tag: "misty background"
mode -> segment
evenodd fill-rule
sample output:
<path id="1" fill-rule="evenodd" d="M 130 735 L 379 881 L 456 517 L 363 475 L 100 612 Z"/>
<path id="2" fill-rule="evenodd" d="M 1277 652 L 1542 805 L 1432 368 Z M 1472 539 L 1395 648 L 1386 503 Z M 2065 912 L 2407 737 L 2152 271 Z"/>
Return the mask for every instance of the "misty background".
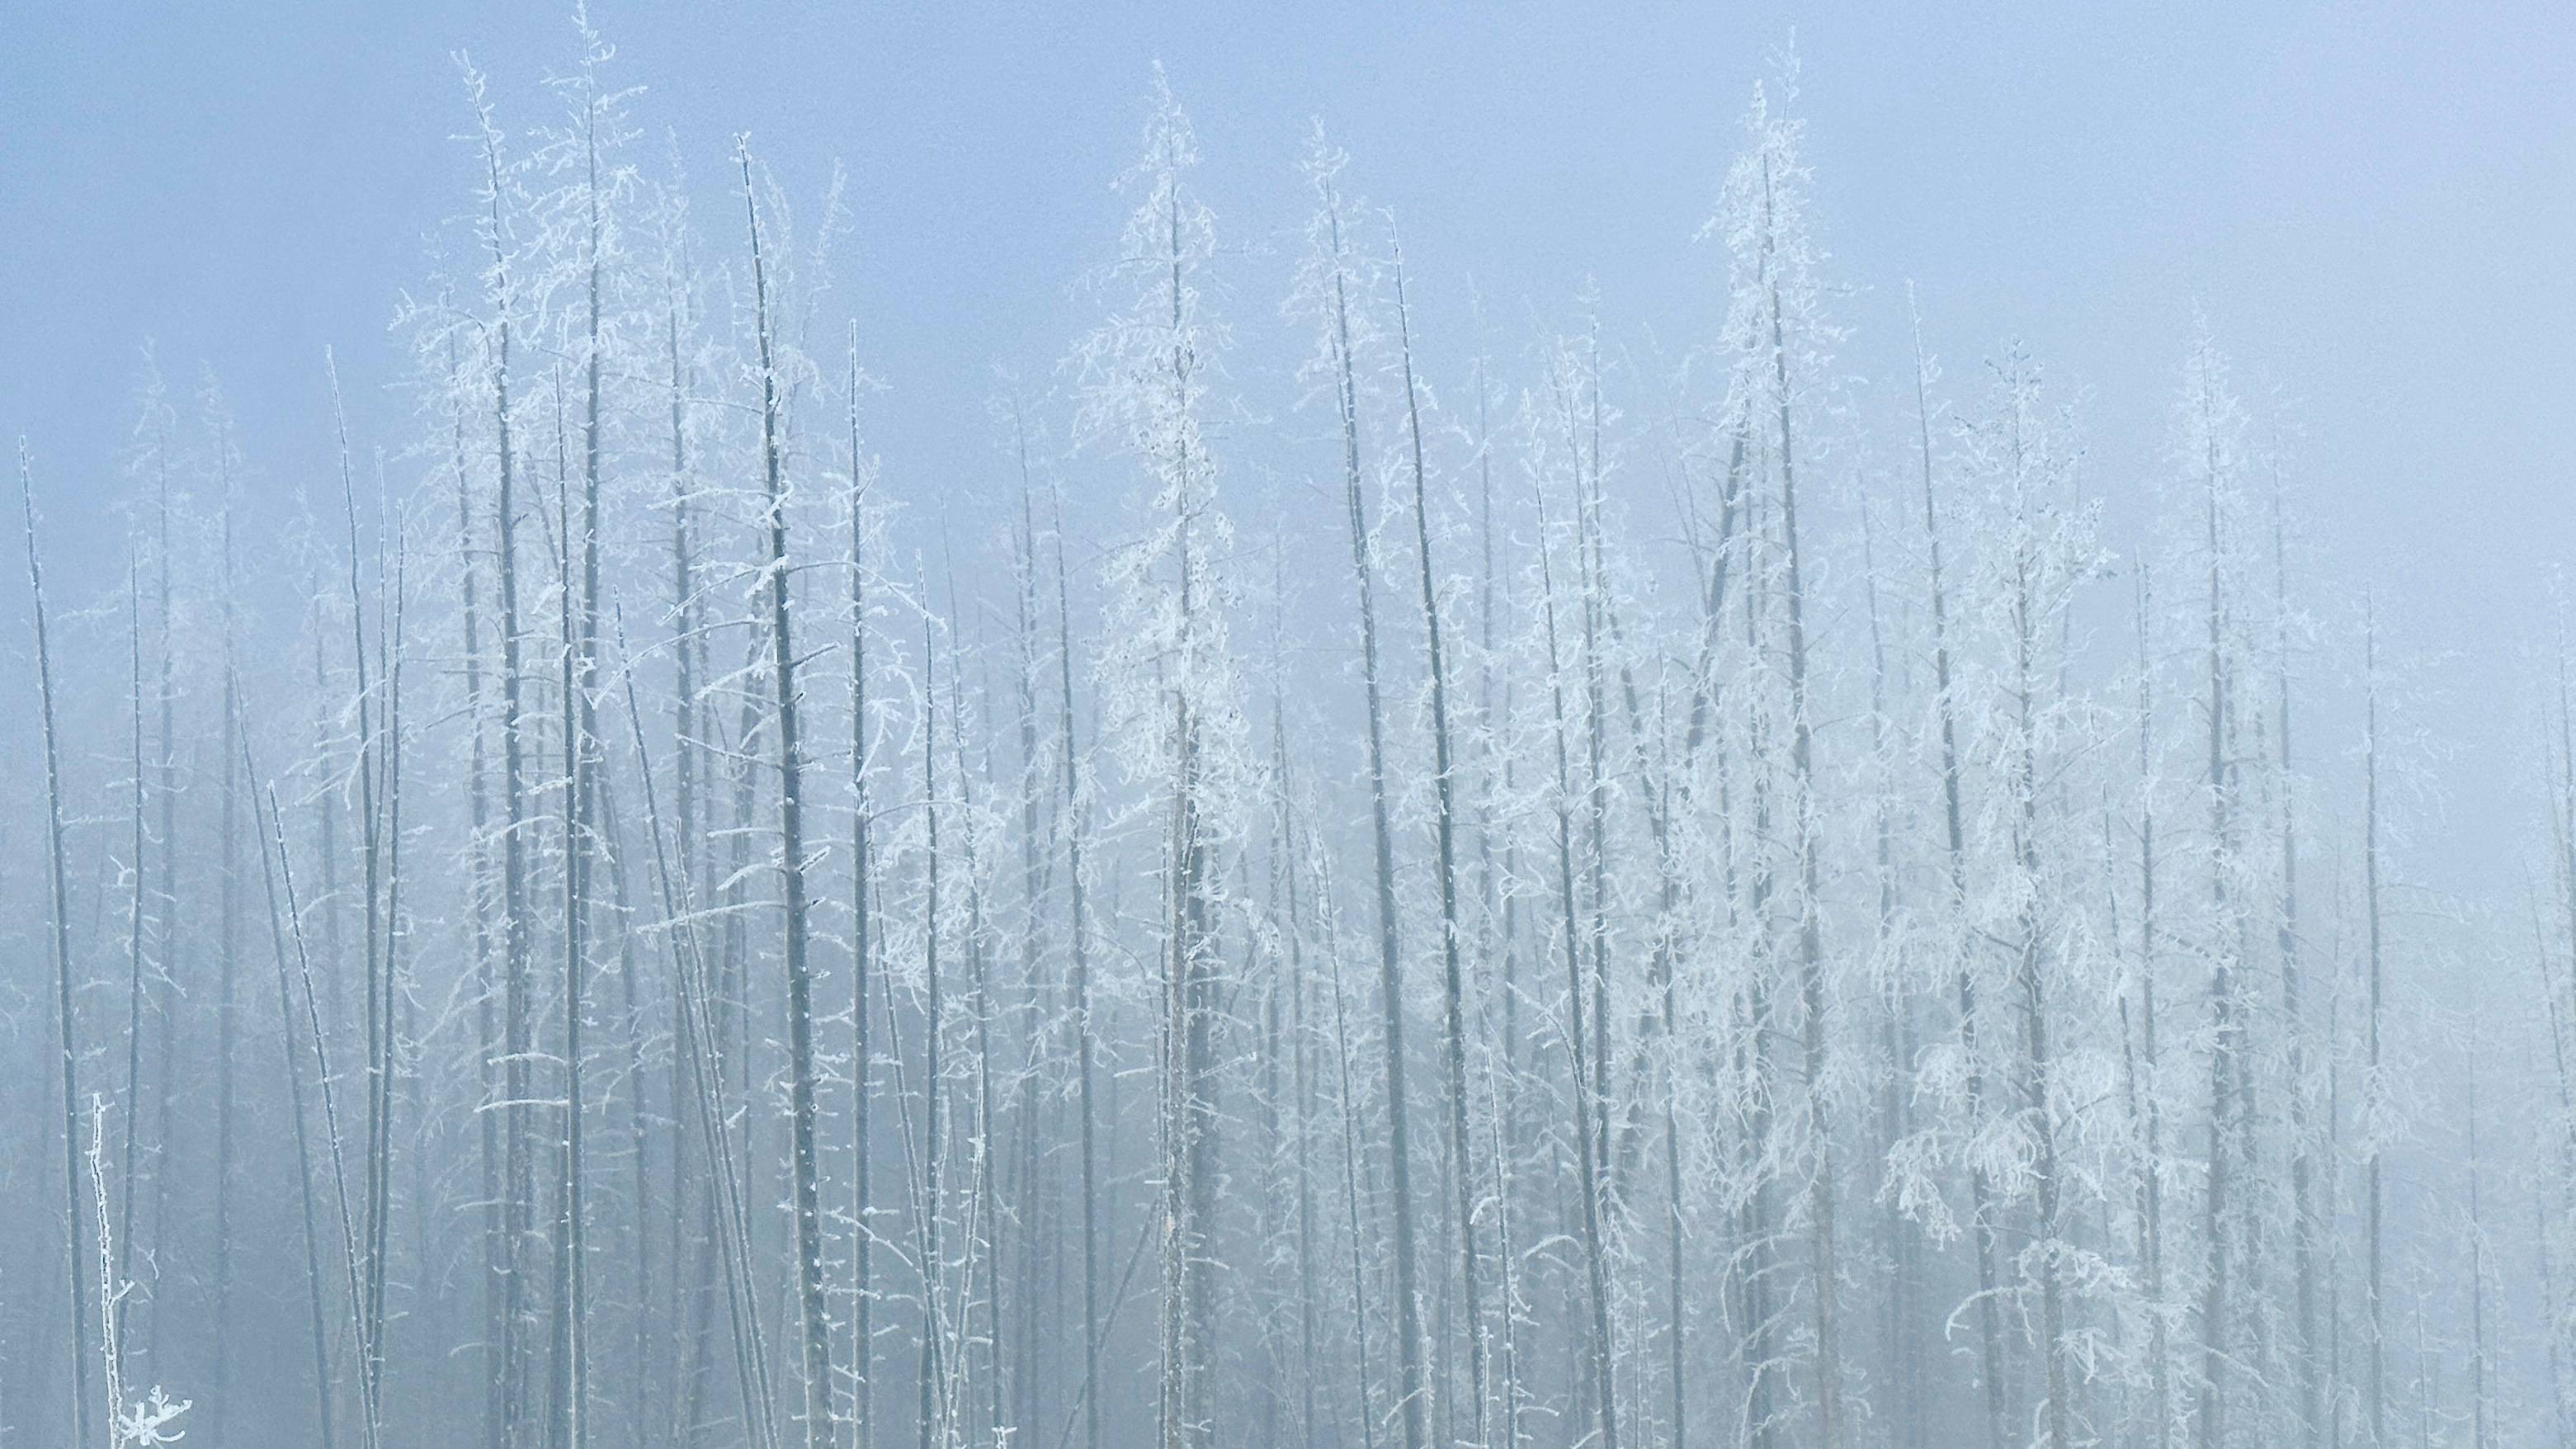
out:
<path id="1" fill-rule="evenodd" d="M 659 161 L 666 126 L 699 183 L 717 182 L 740 131 L 808 198 L 845 164 L 853 226 L 835 288 L 866 326 L 868 367 L 893 394 L 871 422 L 889 477 L 987 487 L 1000 471 L 988 410 L 999 365 L 1043 387 L 1094 304 L 1076 285 L 1124 208 L 1107 184 L 1126 166 L 1148 61 L 1163 60 L 1200 131 L 1241 375 L 1293 365 L 1306 343 L 1274 310 L 1306 210 L 1294 163 L 1313 117 L 1362 162 L 1368 197 L 1399 210 L 1422 288 L 1432 362 L 1455 388 L 1470 350 L 1469 279 L 1503 354 L 1595 280 L 1608 334 L 1675 367 L 1714 330 L 1723 300 L 1718 257 L 1694 244 L 1733 144 L 1741 88 L 1793 34 L 1846 346 L 1865 416 L 1909 387 L 1904 283 L 1916 283 L 1932 349 L 1967 360 L 2016 335 L 2088 399 L 2089 476 L 2123 537 L 2165 461 L 2172 378 L 2198 304 L 2258 399 L 2272 386 L 2289 405 L 2306 526 L 2341 567 L 2384 581 L 2394 645 L 2429 666 L 2426 708 L 2454 753 L 2440 790 L 2452 824 L 2414 865 L 2437 884 L 2465 889 L 2511 867 L 2509 838 L 2529 821 L 2510 767 L 2525 743 L 2523 626 L 2543 615 L 2575 521 L 2576 275 L 2576 26 L 2549 0 L 2124 6 L 1636 5 L 1614 15 L 1545 4 L 1176 6 L 1112 2 L 1079 6 L 603 5 L 622 79 L 644 86 L 642 154 Z M 109 21 L 82 7 L 15 6 L 0 37 L 1 426 L 36 438 L 68 547 L 107 544 L 103 498 L 147 337 L 177 378 L 213 363 L 234 401 L 262 489 L 327 478 L 333 459 L 321 349 L 336 346 L 359 438 L 388 437 L 403 404 L 382 394 L 405 364 L 385 325 L 473 171 L 453 51 L 468 51 L 506 97 L 563 65 L 566 22 L 546 5 L 140 5 Z"/>

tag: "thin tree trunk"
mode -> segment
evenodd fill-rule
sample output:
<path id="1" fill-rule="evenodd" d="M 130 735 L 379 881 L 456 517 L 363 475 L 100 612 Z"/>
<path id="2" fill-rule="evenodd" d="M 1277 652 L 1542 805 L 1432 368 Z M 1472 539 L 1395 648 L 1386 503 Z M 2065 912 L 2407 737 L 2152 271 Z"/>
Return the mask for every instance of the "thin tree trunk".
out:
<path id="1" fill-rule="evenodd" d="M 319 1258 L 319 1238 L 314 1215 L 311 1154 L 302 1076 L 295 1045 L 293 1004 L 286 961 L 287 931 L 280 918 L 277 889 L 255 789 L 252 798 L 253 829 L 261 860 L 277 976 L 280 1036 L 297 1156 L 297 1195 L 302 1215 L 304 1253 L 310 1299 L 318 1440 L 321 1449 L 334 1449 L 333 1377 L 330 1371 L 324 1277 Z M 241 764 L 245 777 L 251 773 L 246 749 Z"/>
<path id="2" fill-rule="evenodd" d="M 871 1135 L 873 1060 L 869 987 L 875 952 L 873 823 L 869 784 L 869 741 L 866 508 L 856 404 L 859 384 L 856 322 L 851 325 L 848 379 L 851 461 L 849 542 L 851 661 L 850 705 L 851 727 L 853 970 L 852 996 L 853 1114 L 854 1449 L 871 1449 L 874 1440 L 873 1355 L 874 1333 L 872 1147 Z"/>
<path id="3" fill-rule="evenodd" d="M 1535 494 L 1539 517 L 1542 606 L 1554 731 L 1557 882 L 1561 908 L 1568 1008 L 1567 1042 L 1570 1055 L 1587 1294 L 1592 1323 L 1589 1388 L 1603 1449 L 1619 1449 L 1610 1316 L 1592 1085 L 1584 1023 L 1584 987 L 1573 854 L 1569 733 L 1553 576 L 1543 494 Z"/>
<path id="4" fill-rule="evenodd" d="M 529 1064 L 531 1042 L 526 844 L 527 824 L 519 605 L 516 565 L 516 456 L 511 433 L 510 368 L 513 298 L 502 200 L 505 194 L 498 149 L 500 137 L 484 112 L 484 157 L 488 180 L 487 242 L 492 258 L 493 413 L 497 470 L 495 552 L 500 613 L 503 806 L 503 1188 L 501 1196 L 502 1336 L 497 1401 L 499 1422 L 496 1449 L 524 1449 L 527 1439 L 523 1418 L 530 1376 L 525 1320 L 528 1300 L 525 1239 L 534 1202 Z"/>
<path id="5" fill-rule="evenodd" d="M 677 988 L 682 1046 L 690 1080 L 692 1105 L 711 1168 L 713 1206 L 744 1415 L 754 1449 L 777 1449 L 780 1443 L 766 1353 L 753 1296 L 756 1290 L 744 1189 L 714 1052 L 713 997 L 694 923 L 694 885 L 675 876 L 666 846 L 652 767 L 630 669 L 624 676 L 629 725 L 644 791 L 671 966 Z"/>
<path id="6" fill-rule="evenodd" d="M 1406 399 L 1415 528 L 1424 619 L 1434 755 L 1435 827 L 1443 973 L 1444 1028 L 1456 1230 L 1459 1249 L 1474 1445 L 1487 1445 L 1487 1350 L 1475 1229 L 1476 1159 L 1468 1127 L 1465 1010 L 1457 884 L 1455 797 L 1447 676 L 1428 521 L 1427 480 L 1420 404 L 1414 371 L 1400 241 L 1394 245 L 1394 278 Z"/>
<path id="7" fill-rule="evenodd" d="M 18 443 L 19 479 L 38 668 L 39 704 L 46 765 L 51 948 L 56 981 L 57 1025 L 64 1113 L 64 1153 L 68 1239 L 66 1257 L 72 1331 L 67 1342 L 70 1372 L 67 1382 L 79 1444 L 91 1443 L 91 1414 L 82 1359 L 83 1345 L 89 1341 L 88 1309 L 81 1281 L 82 1215 L 79 1186 L 77 1056 L 64 839 L 64 815 L 48 627 L 32 496 L 32 463 L 24 437 Z"/>
<path id="8" fill-rule="evenodd" d="M 310 954 L 302 927 L 303 909 L 298 896 L 278 801 L 272 785 L 269 792 L 269 818 L 290 933 L 295 947 L 302 1003 L 315 1048 L 315 1063 L 339 1224 L 350 1327 L 357 1352 L 366 1352 L 364 1329 L 365 1304 L 362 1249 L 346 1181 L 343 1135 L 340 1128 L 326 1038 L 315 988 Z M 371 1379 L 363 1371 L 356 1375 L 366 1449 L 378 1449 L 381 1428 Z"/>
<path id="9" fill-rule="evenodd" d="M 1098 1300 L 1098 1152 L 1094 1089 L 1094 1046 L 1084 846 L 1086 820 L 1079 783 L 1079 753 L 1076 737 L 1068 573 L 1065 556 L 1065 530 L 1060 490 L 1056 495 L 1053 544 L 1057 591 L 1062 778 L 1069 896 L 1068 919 L 1072 999 L 1070 1027 L 1074 1037 L 1080 1149 L 1084 1449 L 1099 1449 L 1099 1343 L 1102 1332 Z"/>
<path id="10" fill-rule="evenodd" d="M 2159 1061 L 2155 971 L 2158 946 L 2156 903 L 2155 759 L 2153 745 L 2153 661 L 2150 649 L 2151 582 L 2145 565 L 2140 566 L 2137 590 L 2139 693 L 2137 706 L 2140 795 L 2140 933 L 2138 973 L 2140 1062 L 2132 1075 L 2133 1117 L 2143 1119 L 2143 1141 L 2138 1180 L 2144 1287 L 2149 1309 L 2149 1380 L 2155 1449 L 2169 1449 L 2174 1420 L 2165 1294 L 2162 1201 L 2162 1107 L 2156 1081 Z M 2141 1093 L 2134 1084 L 2142 1076 L 2147 1086 Z"/>
<path id="11" fill-rule="evenodd" d="M 2233 1307 L 2228 1236 L 2232 1169 L 2228 1149 L 2229 1104 L 2235 1093 L 2240 1031 L 2232 962 L 2225 939 L 2234 910 L 2228 883 L 2233 847 L 2231 796 L 2233 785 L 2226 754 L 2229 700 L 2222 643 L 2224 618 L 2217 445 L 2209 382 L 2205 378 L 2199 402 L 2209 441 L 2206 456 L 2208 581 L 2207 650 L 2207 754 L 2204 784 L 2210 800 L 2212 928 L 2222 938 L 2215 946 L 2210 992 L 2212 1020 L 2211 1085 L 2204 1228 L 2208 1260 L 2201 1317 L 2203 1363 L 2198 1418 L 2198 1449 L 2218 1449 L 2224 1442 L 2225 1385 L 2222 1379 L 2230 1358 L 2227 1316 Z"/>
<path id="12" fill-rule="evenodd" d="M 558 497 L 559 550 L 557 587 L 563 603 L 564 640 L 559 669 L 564 787 L 561 825 L 565 873 L 562 928 L 565 1067 L 564 1127 L 561 1142 L 561 1184 L 555 1233 L 557 1406 L 551 1429 L 559 1449 L 585 1449 L 588 1382 L 585 1263 L 583 1028 L 585 1024 L 589 879 L 587 721 L 589 599 L 574 593 L 571 573 L 572 533 L 567 486 Z M 588 520 L 585 532 L 596 535 L 595 518 Z"/>
<path id="13" fill-rule="evenodd" d="M 383 1374 L 379 1343 L 383 1319 L 384 1221 L 387 1212 L 386 1133 L 390 1101 L 386 1031 L 390 995 L 381 976 L 381 913 L 382 823 L 378 814 L 377 759 L 371 680 L 364 629 L 365 607 L 360 582 L 360 555 L 354 484 L 335 361 L 326 348 L 325 361 L 332 389 L 348 547 L 347 581 L 355 675 L 365 935 L 364 946 L 367 1066 L 366 1159 L 361 1218 L 363 1271 L 358 1352 L 372 1403 Z"/>
<path id="14" fill-rule="evenodd" d="M 2285 535 L 2276 462 L 2272 509 L 2275 598 L 2276 713 L 2278 733 L 2277 765 L 2282 803 L 2280 850 L 2281 892 L 2276 947 L 2282 981 L 2282 1012 L 2287 1035 L 2291 1142 L 2289 1153 L 2292 1198 L 2301 1417 L 2311 1449 L 2323 1449 L 2321 1358 L 2315 1314 L 2318 1270 L 2317 1216 L 2312 1179 L 2313 1132 L 2308 1120 L 2308 1031 L 2301 1000 L 2300 907 L 2298 887 L 2297 780 L 2293 774 L 2289 620 Z"/>
<path id="15" fill-rule="evenodd" d="M 744 185 L 755 287 L 755 317 L 762 402 L 761 429 L 768 556 L 767 605 L 779 742 L 781 862 L 784 892 L 784 966 L 787 990 L 791 1147 L 806 1430 L 809 1449 L 834 1449 L 831 1344 L 822 1273 L 821 1228 L 815 1138 L 815 1103 L 799 724 L 795 658 L 791 638 L 791 599 L 782 403 L 770 329 L 765 260 L 748 148 L 737 151 Z"/>
<path id="16" fill-rule="evenodd" d="M 1929 565 L 1935 700 L 1941 744 L 1941 776 L 1952 929 L 1964 932 L 1968 890 L 1962 775 L 1947 628 L 1947 608 L 1929 426 L 1927 359 L 1922 351 L 1918 318 L 1915 341 L 1918 440 Z M 1980 1377 L 1991 1449 L 2003 1449 L 2009 1441 L 2001 1326 L 1997 1302 L 1996 1233 L 1990 1181 L 1982 1165 L 1970 1166 L 1972 1232 L 1976 1245 Z M 1957 980 L 1961 1049 L 1967 1063 L 1964 1097 L 1971 1133 L 1983 1122 L 1984 1087 L 1971 944 L 1963 935 L 1951 948 L 1959 953 Z"/>
<path id="17" fill-rule="evenodd" d="M 240 923 L 238 840 L 238 789 L 242 780 L 235 758 L 243 745 L 234 612 L 233 515 L 229 474 L 219 471 L 220 559 L 223 616 L 220 753 L 223 773 L 219 793 L 217 1136 L 214 1222 L 215 1262 L 213 1384 L 209 1399 L 209 1437 L 219 1449 L 227 1449 L 226 1427 L 232 1354 L 233 1274 L 231 1206 L 235 1147 L 237 993 Z M 218 467 L 223 469 L 222 440 L 218 438 Z"/>
<path id="18" fill-rule="evenodd" d="M 2375 1104 L 2386 1091 L 2382 1080 L 2383 958 L 2380 864 L 2378 687 L 2375 613 L 2367 601 L 2364 646 L 2365 725 L 2364 752 L 2364 870 L 2367 931 L 2365 1033 L 2365 1099 Z M 2369 1351 L 2367 1387 L 2371 1445 L 2385 1444 L 2386 1385 L 2384 1296 L 2384 1196 L 2378 1126 L 2372 1124 L 2365 1145 L 2365 1246 Z"/>
<path id="19" fill-rule="evenodd" d="M 1402 975 L 1390 817 L 1380 656 L 1374 600 L 1374 561 L 1363 495 L 1356 387 L 1337 204 L 1327 199 L 1333 258 L 1333 343 L 1343 450 L 1344 492 L 1360 623 L 1366 708 L 1377 937 L 1389 1143 L 1399 1403 L 1404 1449 L 1426 1449 L 1429 1433 L 1429 1393 L 1422 1363 L 1402 992 Z"/>

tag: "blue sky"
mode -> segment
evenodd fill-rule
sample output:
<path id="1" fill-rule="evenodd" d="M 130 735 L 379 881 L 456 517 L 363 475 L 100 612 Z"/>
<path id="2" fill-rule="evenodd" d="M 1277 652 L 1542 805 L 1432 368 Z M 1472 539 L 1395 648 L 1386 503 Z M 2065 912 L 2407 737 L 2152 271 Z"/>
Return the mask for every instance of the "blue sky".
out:
<path id="1" fill-rule="evenodd" d="M 2298 481 L 2343 572 L 2386 580 L 2416 652 L 2459 655 L 2441 674 L 2455 700 L 2514 682 L 2497 634 L 2524 636 L 2576 524 L 2569 488 L 2576 449 L 2576 33 L 2561 3 L 1766 5 L 1162 4 L 853 6 L 599 3 L 653 141 L 670 126 L 698 177 L 713 176 L 737 130 L 809 196 L 835 157 L 849 165 L 857 228 L 842 274 L 887 394 L 877 435 L 895 479 L 965 476 L 993 466 L 985 404 L 996 363 L 1043 377 L 1094 310 L 1075 284 L 1107 252 L 1122 206 L 1107 186 L 1134 147 L 1149 61 L 1161 58 L 1198 126 L 1246 357 L 1284 355 L 1277 313 L 1304 204 L 1292 165 L 1311 116 L 1354 153 L 1353 185 L 1401 214 L 1437 362 L 1459 374 L 1472 276 L 1505 356 L 1569 315 L 1576 287 L 1597 276 L 1612 331 L 1678 356 L 1716 316 L 1715 257 L 1693 244 L 1766 51 L 1796 34 L 1824 221 L 1865 411 L 1898 395 L 1908 277 L 1954 375 L 2008 333 L 2023 336 L 2060 377 L 2090 386 L 2094 476 L 2117 504 L 2156 471 L 2190 307 L 2203 306 L 2248 383 L 2277 378 L 2305 427 Z M 80 534 L 128 422 L 137 343 L 154 336 L 174 378 L 219 368 L 269 487 L 328 467 L 322 348 L 337 346 L 363 435 L 399 442 L 390 310 L 470 184 L 453 50 L 473 51 L 514 128 L 550 116 L 537 81 L 572 54 L 570 23 L 553 5 L 427 0 L 409 4 L 14 6 L 0 27 L 0 430 L 31 435 L 55 516 Z"/>

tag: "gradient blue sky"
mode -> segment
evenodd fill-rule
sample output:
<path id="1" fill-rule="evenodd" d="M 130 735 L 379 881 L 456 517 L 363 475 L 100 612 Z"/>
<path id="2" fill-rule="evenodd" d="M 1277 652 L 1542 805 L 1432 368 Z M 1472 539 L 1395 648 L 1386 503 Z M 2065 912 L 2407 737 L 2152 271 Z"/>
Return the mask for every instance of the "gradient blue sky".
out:
<path id="1" fill-rule="evenodd" d="M 645 126 L 675 128 L 696 174 L 711 177 L 737 130 L 809 195 L 835 156 L 850 166 L 858 225 L 842 282 L 866 321 L 870 364 L 891 386 L 876 434 L 898 483 L 990 467 L 985 402 L 997 362 L 1043 376 L 1093 309 L 1072 284 L 1106 253 L 1122 206 L 1106 187 L 1134 146 L 1148 61 L 1161 57 L 1197 123 L 1248 351 L 1278 350 L 1276 308 L 1304 204 L 1291 165 L 1312 115 L 1355 154 L 1355 186 L 1398 211 L 1449 370 L 1467 350 L 1464 278 L 1474 277 L 1509 355 L 1597 275 L 1610 328 L 1678 354 L 1717 314 L 1715 257 L 1693 244 L 1765 52 L 1796 32 L 1825 227 L 1866 402 L 1899 395 L 1906 278 L 1918 280 L 1932 342 L 1956 373 L 2008 332 L 2092 391 L 2093 477 L 2116 501 L 2157 470 L 2190 307 L 2203 306 L 2250 387 L 2277 378 L 2308 432 L 2298 473 L 2324 543 L 2352 577 L 2385 577 L 2413 650 L 2458 655 L 2437 675 L 2458 710 L 2516 673 L 2504 634 L 2533 637 L 2547 576 L 2576 536 L 2576 24 L 2564 2 L 1819 5 L 1262 4 L 854 5 L 598 3 Z M 364 435 L 397 439 L 391 307 L 471 183 L 452 50 L 472 50 L 514 127 L 550 116 L 536 82 L 572 51 L 567 17 L 547 3 L 12 5 L 0 22 L 0 430 L 31 435 L 54 516 L 80 531 L 129 421 L 137 342 L 156 336 L 168 371 L 192 382 L 199 359 L 221 370 L 268 486 L 328 465 L 322 347 L 337 345 Z"/>

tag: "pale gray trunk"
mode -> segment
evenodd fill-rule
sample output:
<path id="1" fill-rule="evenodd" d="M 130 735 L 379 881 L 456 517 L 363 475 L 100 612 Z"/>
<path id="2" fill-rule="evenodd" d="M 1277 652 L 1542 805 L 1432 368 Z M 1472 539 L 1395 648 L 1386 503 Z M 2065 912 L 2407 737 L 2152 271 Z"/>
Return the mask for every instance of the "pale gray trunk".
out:
<path id="1" fill-rule="evenodd" d="M 767 543 L 767 615 L 779 750 L 781 869 L 784 899 L 784 968 L 787 998 L 791 1148 L 805 1427 L 808 1449 L 835 1449 L 832 1348 L 824 1291 L 815 1123 L 816 1116 L 805 869 L 797 662 L 793 649 L 783 406 L 770 326 L 766 267 L 750 156 L 746 148 L 738 153 L 745 195 L 753 277 L 761 404 L 761 440 Z"/>
<path id="2" fill-rule="evenodd" d="M 91 1408 L 84 1385 L 83 1346 L 89 1342 L 88 1307 L 81 1281 L 82 1208 L 79 1187 L 77 1040 L 73 995 L 65 853 L 63 802 L 48 626 L 32 496 L 31 459 L 23 436 L 18 443 L 19 478 L 37 660 L 38 692 L 46 770 L 50 942 L 56 981 L 57 1027 L 64 1114 L 64 1153 L 68 1238 L 66 1256 L 72 1332 L 67 1343 L 70 1371 L 67 1382 L 79 1443 L 91 1443 Z"/>

